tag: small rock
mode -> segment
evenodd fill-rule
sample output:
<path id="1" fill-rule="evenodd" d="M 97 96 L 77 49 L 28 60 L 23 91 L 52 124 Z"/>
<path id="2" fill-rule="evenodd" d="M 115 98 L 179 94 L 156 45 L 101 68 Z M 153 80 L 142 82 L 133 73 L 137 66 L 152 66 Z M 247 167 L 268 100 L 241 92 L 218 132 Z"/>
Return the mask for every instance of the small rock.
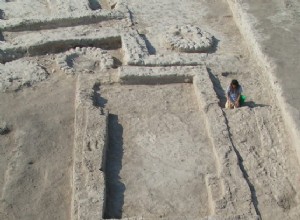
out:
<path id="1" fill-rule="evenodd" d="M 6 122 L 1 122 L 0 125 L 0 135 L 4 135 L 10 132 L 10 130 Z"/>
<path id="2" fill-rule="evenodd" d="M 188 25 L 178 28 L 171 28 L 166 34 L 164 38 L 168 48 L 173 50 L 177 50 L 181 52 L 185 52 L 189 53 L 194 52 L 205 52 L 209 50 L 213 45 L 213 36 L 209 33 L 200 29 L 200 28 L 195 26 L 189 25 Z"/>

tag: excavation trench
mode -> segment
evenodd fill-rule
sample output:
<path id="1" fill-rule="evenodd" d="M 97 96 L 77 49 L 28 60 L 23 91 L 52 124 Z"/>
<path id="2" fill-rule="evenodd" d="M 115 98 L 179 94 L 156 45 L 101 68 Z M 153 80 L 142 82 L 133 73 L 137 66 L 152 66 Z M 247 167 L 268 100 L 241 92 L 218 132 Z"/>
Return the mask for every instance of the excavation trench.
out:
<path id="1" fill-rule="evenodd" d="M 27 31 L 34 31 L 51 29 L 55 29 L 61 27 L 69 27 L 81 25 L 89 25 L 111 20 L 118 20 L 123 18 L 122 15 L 114 15 L 108 16 L 104 14 L 102 15 L 88 15 L 90 14 L 78 17 L 52 18 L 54 19 L 44 20 L 38 20 L 38 19 L 25 22 L 15 23 L 17 24 L 1 27 L 2 31 L 10 31 L 14 32 Z M 91 8 L 95 8 L 91 10 L 97 10 L 101 9 L 100 4 L 99 6 L 95 3 L 93 3 L 89 5 Z M 0 19 L 5 21 L 5 17 L 2 11 L 2 19 L 1 16 L 1 10 L 0 12 Z"/>
<path id="2" fill-rule="evenodd" d="M 102 97 L 100 106 L 105 107 L 109 112 L 108 128 L 109 138 L 106 154 L 105 174 L 106 180 L 106 196 L 103 217 L 107 219 L 142 216 L 147 218 L 176 217 L 204 217 L 209 215 L 209 208 L 207 204 L 208 196 L 205 185 L 205 174 L 215 173 L 215 161 L 205 127 L 204 117 L 200 114 L 192 84 L 170 84 L 168 85 L 103 85 L 98 92 Z"/>
<path id="3" fill-rule="evenodd" d="M 95 47 L 100 48 L 106 50 L 115 50 L 121 48 L 121 37 L 120 36 L 116 37 L 111 37 L 100 39 L 73 39 L 63 40 L 49 41 L 41 44 L 28 46 L 29 47 L 21 47 L 9 48 L 3 51 L 0 51 L 0 63 L 4 63 L 12 61 L 27 56 L 34 56 L 45 55 L 51 53 L 58 53 L 66 51 L 72 48 L 81 47 Z"/>

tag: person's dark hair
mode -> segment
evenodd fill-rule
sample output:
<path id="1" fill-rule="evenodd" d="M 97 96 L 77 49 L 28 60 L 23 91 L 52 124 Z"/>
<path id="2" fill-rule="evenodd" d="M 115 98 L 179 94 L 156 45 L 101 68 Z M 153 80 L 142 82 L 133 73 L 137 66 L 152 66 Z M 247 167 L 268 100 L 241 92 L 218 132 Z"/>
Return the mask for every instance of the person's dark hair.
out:
<path id="1" fill-rule="evenodd" d="M 239 82 L 235 79 L 234 78 L 231 82 L 231 86 L 234 85 L 237 87 L 235 88 L 239 88 L 240 87 Z"/>

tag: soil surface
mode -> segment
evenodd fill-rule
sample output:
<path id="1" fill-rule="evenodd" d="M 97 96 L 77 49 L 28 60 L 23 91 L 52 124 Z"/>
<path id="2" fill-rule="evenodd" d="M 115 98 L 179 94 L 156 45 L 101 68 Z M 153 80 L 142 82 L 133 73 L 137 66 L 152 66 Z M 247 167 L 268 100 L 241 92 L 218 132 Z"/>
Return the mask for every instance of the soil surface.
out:
<path id="1" fill-rule="evenodd" d="M 63 75 L 53 75 L 50 80 L 32 88 L 28 88 L 18 92 L 4 93 L 0 94 L 1 104 L 0 109 L 1 117 L 5 119 L 10 127 L 11 131 L 7 134 L 0 137 L 0 168 L 1 212 L 0 219 L 66 219 L 70 218 L 70 198 L 72 191 L 71 185 L 74 126 L 74 80 Z"/>

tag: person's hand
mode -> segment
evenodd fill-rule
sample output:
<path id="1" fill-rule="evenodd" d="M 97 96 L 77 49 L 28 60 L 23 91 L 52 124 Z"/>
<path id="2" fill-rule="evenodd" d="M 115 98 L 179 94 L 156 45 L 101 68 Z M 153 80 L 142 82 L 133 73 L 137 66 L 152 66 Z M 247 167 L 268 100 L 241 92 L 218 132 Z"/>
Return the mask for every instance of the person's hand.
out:
<path id="1" fill-rule="evenodd" d="M 234 105 L 236 106 L 234 107 L 239 107 L 239 101 L 237 101 L 239 100 L 235 101 Z"/>

